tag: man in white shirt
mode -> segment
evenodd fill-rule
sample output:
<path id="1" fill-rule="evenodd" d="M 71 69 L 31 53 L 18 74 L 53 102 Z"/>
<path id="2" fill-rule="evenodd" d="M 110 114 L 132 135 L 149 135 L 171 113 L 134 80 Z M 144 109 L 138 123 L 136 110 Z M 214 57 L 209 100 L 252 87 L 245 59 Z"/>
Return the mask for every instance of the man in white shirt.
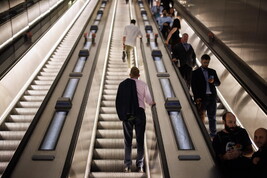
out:
<path id="1" fill-rule="evenodd" d="M 126 52 L 127 56 L 128 67 L 129 69 L 131 68 L 131 64 L 130 57 L 131 52 L 136 45 L 136 41 L 137 37 L 138 37 L 142 38 L 142 34 L 140 30 L 137 26 L 135 26 L 136 21 L 133 18 L 130 25 L 125 26 L 123 34 L 123 46 Z"/>

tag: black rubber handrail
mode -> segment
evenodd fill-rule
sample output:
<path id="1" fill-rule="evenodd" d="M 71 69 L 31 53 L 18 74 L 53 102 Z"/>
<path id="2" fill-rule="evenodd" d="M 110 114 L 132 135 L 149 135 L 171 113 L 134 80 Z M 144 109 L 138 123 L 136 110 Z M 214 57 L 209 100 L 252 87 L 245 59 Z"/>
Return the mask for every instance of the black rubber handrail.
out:
<path id="1" fill-rule="evenodd" d="M 199 37 L 212 52 L 220 61 L 239 83 L 243 88 L 254 100 L 263 111 L 267 114 L 267 82 L 262 78 L 226 45 L 219 39 L 204 25 L 183 6 L 178 2 L 174 2 L 174 6 L 185 20 L 187 21 L 189 25 Z M 213 38 L 210 37 L 213 36 Z"/>

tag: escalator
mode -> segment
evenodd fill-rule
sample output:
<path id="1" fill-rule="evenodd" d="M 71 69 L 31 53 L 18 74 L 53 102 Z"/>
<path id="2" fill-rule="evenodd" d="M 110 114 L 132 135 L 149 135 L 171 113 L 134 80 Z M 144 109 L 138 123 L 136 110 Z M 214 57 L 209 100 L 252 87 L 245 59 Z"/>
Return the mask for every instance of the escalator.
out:
<path id="1" fill-rule="evenodd" d="M 115 107 L 115 101 L 117 90 L 119 83 L 128 77 L 127 63 L 123 63 L 121 58 L 122 46 L 122 40 L 123 26 L 130 24 L 130 6 L 123 1 L 117 2 L 113 32 L 111 42 L 109 49 L 109 53 L 105 68 L 103 86 L 101 90 L 100 108 L 97 108 L 97 118 L 95 122 L 96 127 L 92 137 L 93 141 L 89 151 L 92 157 L 88 156 L 88 165 L 85 177 L 154 177 L 149 174 L 155 170 L 159 172 L 164 168 L 150 160 L 160 160 L 157 142 L 158 136 L 156 137 L 151 117 L 147 117 L 148 121 L 146 134 L 147 140 L 145 139 L 146 145 L 153 145 L 148 148 L 150 152 L 145 152 L 146 166 L 146 173 L 137 173 L 135 165 L 136 149 L 135 134 L 133 140 L 133 149 L 132 151 L 133 165 L 131 173 L 123 173 L 124 167 L 123 161 L 124 157 L 124 144 L 122 123 L 118 118 Z M 157 133 L 161 133 L 164 137 L 163 144 L 166 150 L 167 163 L 170 168 L 171 175 L 176 175 L 179 171 L 180 176 L 192 174 L 198 174 L 201 172 L 207 175 L 216 175 L 213 161 L 210 157 L 210 154 L 200 133 L 197 128 L 193 129 L 196 124 L 190 120 L 193 116 L 189 117 L 191 110 L 184 107 L 184 114 L 191 123 L 189 125 L 195 148 L 194 150 L 182 150 L 178 148 L 172 136 L 173 132 L 171 125 L 164 125 L 169 123 L 168 117 L 163 102 L 156 102 L 159 107 L 158 112 L 160 116 L 162 130 L 158 130 Z M 56 73 L 57 69 L 53 69 L 58 65 L 63 65 L 55 62 L 51 62 L 46 65 L 51 67 L 42 70 L 34 83 L 38 84 L 31 87 L 26 93 L 30 93 L 31 98 L 34 94 L 38 96 L 36 91 L 40 90 L 45 94 L 52 83 L 53 79 L 52 73 Z M 191 154 L 193 159 L 195 155 L 200 155 L 202 160 L 187 160 L 185 161 L 177 159 L 177 156 L 188 158 Z M 226 110 L 218 103 L 218 120 L 220 116 Z M 14 134 L 10 132 L 6 136 L 11 138 L 11 135 L 20 135 L 20 131 L 14 131 Z M 158 86 L 157 98 L 161 101 L 160 86 Z M 30 106 L 38 104 L 28 103 L 26 105 L 30 110 L 35 110 Z M 176 79 L 170 78 L 171 83 L 178 83 Z M 51 84 L 47 86 L 43 84 L 50 80 Z M 34 118 L 35 111 L 29 119 L 30 121 Z M 74 169 L 71 169 L 71 173 L 76 176 Z M 84 158 L 83 154 L 84 150 L 80 152 L 80 156 Z M 152 67 L 155 64 L 151 63 L 147 65 Z M 8 125 L 6 120 L 2 126 Z M 80 104 L 78 107 L 73 107 L 72 110 L 79 108 Z M 20 137 L 22 137 L 26 130 L 25 129 Z M 132 62 L 134 63 L 134 56 L 132 56 Z M 205 170 L 208 166 L 211 170 Z M 56 158 L 59 153 L 55 152 Z M 150 48 L 145 48 L 150 52 Z M 69 54 L 66 50 L 64 54 Z M 6 134 L 1 133 L 1 137 Z M 37 161 L 32 161 L 33 165 Z M 47 166 L 49 162 L 45 160 Z M 10 151 L 7 150 L 3 155 Z M 83 161 L 78 163 L 85 164 Z M 91 135 L 86 132 L 85 135 Z M 6 161 L 11 158 L 5 158 Z M 24 106 L 25 107 L 25 102 L 22 102 Z M 100 56 L 104 56 L 101 52 Z M 153 63 L 153 60 L 148 61 Z M 43 94 L 42 98 L 46 97 Z M 92 106 L 92 103 L 87 104 Z M 196 171 L 191 171 L 191 168 Z M 167 55 L 163 52 L 165 57 Z M 154 82 L 157 82 L 157 78 Z M 163 151 L 161 154 L 165 154 Z M 59 55 L 59 50 L 57 50 Z M 20 110 L 21 108 L 15 110 Z M 9 145 L 9 143 L 4 144 Z M 52 167 L 52 162 L 50 166 Z"/>
<path id="2" fill-rule="evenodd" d="M 145 173 L 141 173 L 135 172 L 136 169 L 133 165 L 131 173 L 124 173 L 124 138 L 123 133 L 122 122 L 118 118 L 115 107 L 115 100 L 118 86 L 120 82 L 129 77 L 128 73 L 127 62 L 123 63 L 121 58 L 122 42 L 122 37 L 124 26 L 129 24 L 130 20 L 129 13 L 129 6 L 124 1 L 120 1 L 117 5 L 117 9 L 115 19 L 114 29 L 111 40 L 111 44 L 109 54 L 104 82 L 100 108 L 98 117 L 96 134 L 91 165 L 89 176 L 93 178 L 102 177 L 146 177 Z M 133 148 L 132 153 L 133 163 L 135 163 L 135 159 L 137 152 L 136 147 L 135 136 L 134 134 L 133 143 Z M 133 56 L 130 57 L 133 63 Z"/>
<path id="3" fill-rule="evenodd" d="M 29 86 L 10 113 L 2 123 L 0 127 L 0 175 L 2 175 L 24 135 L 41 105 L 47 93 L 67 58 L 77 37 L 76 32 L 77 29 L 71 29 L 68 33 L 55 51 L 43 66 L 38 73 Z"/>

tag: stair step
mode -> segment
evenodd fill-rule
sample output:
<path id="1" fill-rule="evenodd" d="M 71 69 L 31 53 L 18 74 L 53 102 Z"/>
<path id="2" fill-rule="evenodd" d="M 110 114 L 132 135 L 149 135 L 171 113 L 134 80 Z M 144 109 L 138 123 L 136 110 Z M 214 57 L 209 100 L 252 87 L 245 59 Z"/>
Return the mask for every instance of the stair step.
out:
<path id="1" fill-rule="evenodd" d="M 1 162 L 6 162 L 10 161 L 10 160 L 14 154 L 15 151 L 11 150 L 13 151 L 7 150 L 9 151 L 4 150 L 0 150 L 0 156 L 1 154 L 0 161 Z"/>
<path id="2" fill-rule="evenodd" d="M 96 135 L 97 133 L 96 137 L 99 138 L 120 138 L 120 139 L 124 138 L 123 131 L 122 129 L 116 130 L 99 129 L 98 129 Z M 134 133 L 135 135 L 135 132 Z"/>
<path id="3" fill-rule="evenodd" d="M 34 114 L 32 115 L 17 115 L 14 114 L 10 115 L 8 119 L 5 121 L 10 122 L 31 122 L 35 115 Z"/>
<path id="4" fill-rule="evenodd" d="M 45 97 L 44 95 L 42 96 L 38 96 L 24 95 L 22 98 L 23 100 L 28 101 L 43 101 Z"/>
<path id="5" fill-rule="evenodd" d="M 124 170 L 124 161 L 122 160 L 93 160 L 92 163 L 91 168 L 91 172 L 123 172 Z M 137 170 L 136 166 L 133 164 L 131 169 L 134 171 L 135 170 Z M 131 160 L 133 161 L 134 164 L 135 162 L 135 160 Z"/>
<path id="6" fill-rule="evenodd" d="M 146 174 L 144 173 L 132 172 L 128 173 L 116 172 L 91 172 L 89 175 L 90 178 L 146 178 Z"/>
<path id="7" fill-rule="evenodd" d="M 25 108 L 34 107 L 40 107 L 40 106 L 42 102 L 41 101 L 37 102 L 32 102 L 24 101 L 20 101 L 19 103 L 18 101 L 18 106 L 21 107 Z"/>
<path id="8" fill-rule="evenodd" d="M 0 174 L 4 174 L 3 173 L 7 166 L 9 162 L 4 162 L 0 161 Z"/>
<path id="9" fill-rule="evenodd" d="M 26 114 L 24 115 L 33 115 L 37 112 L 39 108 L 16 108 L 12 110 L 12 114 L 17 114 L 22 115 Z"/>
<path id="10" fill-rule="evenodd" d="M 46 95 L 48 91 L 49 90 L 28 90 L 24 93 L 27 95 L 39 96 Z"/>
<path id="11" fill-rule="evenodd" d="M 120 121 L 117 114 L 113 113 L 115 114 L 109 114 L 101 113 L 99 116 L 99 121 L 105 121 L 103 120 L 108 121 Z"/>
<path id="12" fill-rule="evenodd" d="M 20 143 L 20 139 L 19 141 L 15 140 L 0 140 L 0 150 L 13 150 L 11 149 L 15 150 L 19 144 Z"/>
<path id="13" fill-rule="evenodd" d="M 124 158 L 124 149 L 95 149 L 93 155 L 93 159 L 97 159 L 98 160 L 102 159 L 103 161 L 103 159 L 108 160 L 123 160 Z M 133 149 L 132 152 L 132 157 L 135 158 L 136 158 L 137 154 L 137 149 Z"/>
<path id="14" fill-rule="evenodd" d="M 95 144 L 95 148 L 110 148 L 108 149 L 115 148 L 120 149 L 124 148 L 124 140 L 123 138 L 119 139 L 103 139 L 97 138 Z M 136 148 L 136 141 L 137 140 L 133 139 L 132 146 L 134 148 Z"/>
<path id="15" fill-rule="evenodd" d="M 118 129 L 122 129 L 123 128 L 122 123 L 122 122 L 118 120 L 119 121 L 112 121 L 114 122 L 106 121 L 99 121 L 97 127 L 98 125 L 98 129 L 111 129 L 109 130 L 116 129 L 114 130 Z"/>
<path id="16" fill-rule="evenodd" d="M 0 131 L 0 139 L 3 140 L 21 140 L 23 137 L 26 131 Z"/>
<path id="17" fill-rule="evenodd" d="M 28 128 L 30 124 L 31 123 L 3 123 L 1 126 L 1 130 L 6 131 L 26 131 Z"/>
<path id="18" fill-rule="evenodd" d="M 114 107 L 101 107 L 100 112 L 100 113 L 111 114 L 117 114 L 116 108 Z"/>
<path id="19" fill-rule="evenodd" d="M 115 107 L 115 101 L 110 101 L 104 100 L 106 101 L 101 101 L 101 106 L 104 107 Z"/>

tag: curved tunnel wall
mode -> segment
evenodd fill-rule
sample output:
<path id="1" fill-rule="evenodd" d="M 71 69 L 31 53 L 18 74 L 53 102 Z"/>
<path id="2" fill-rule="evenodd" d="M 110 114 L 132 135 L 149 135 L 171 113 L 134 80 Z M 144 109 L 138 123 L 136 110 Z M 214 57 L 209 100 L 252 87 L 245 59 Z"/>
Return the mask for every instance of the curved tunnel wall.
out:
<path id="1" fill-rule="evenodd" d="M 189 43 L 191 43 L 195 50 L 198 60 L 205 53 L 211 56 L 210 68 L 216 69 L 219 79 L 220 77 L 221 84 L 218 89 L 226 101 L 232 111 L 238 118 L 241 122 L 242 126 L 246 128 L 252 139 L 253 135 L 256 128 L 263 127 L 267 128 L 267 117 L 263 110 L 258 106 L 247 92 L 243 88 L 227 69 L 223 65 L 217 58 L 200 39 L 183 19 L 181 22 L 182 29 L 181 27 L 181 33 L 189 33 Z"/>
<path id="2" fill-rule="evenodd" d="M 267 1 L 259 0 L 250 1 L 240 0 L 233 1 L 231 0 L 222 0 L 218 1 L 208 0 L 187 0 L 182 2 L 178 0 L 180 2 L 197 18 L 206 26 L 234 52 L 241 58 L 255 71 L 267 82 L 267 73 L 266 69 L 267 65 L 266 59 L 267 53 L 266 49 L 267 47 L 267 37 L 266 33 L 267 25 Z"/>
<path id="3" fill-rule="evenodd" d="M 55 6 L 63 1 L 64 0 L 46 0 L 37 2 L 31 6 L 27 7 L 28 4 L 22 4 L 25 2 L 21 0 L 12 1 L 10 0 L 7 1 L 0 1 L 0 7 L 1 7 L 0 11 L 2 14 L 7 13 L 9 14 L 14 12 L 15 13 L 19 13 L 14 16 L 10 16 L 10 19 L 8 19 L 0 25 L 0 33 L 1 31 L 0 40 L 0 49 L 7 44 L 14 38 L 22 33 L 26 32 L 30 25 L 31 25 L 37 20 L 43 16 L 47 13 L 49 13 L 54 7 Z M 21 8 L 17 8 L 17 10 L 11 11 L 10 9 L 14 8 L 20 6 L 21 6 Z"/>

